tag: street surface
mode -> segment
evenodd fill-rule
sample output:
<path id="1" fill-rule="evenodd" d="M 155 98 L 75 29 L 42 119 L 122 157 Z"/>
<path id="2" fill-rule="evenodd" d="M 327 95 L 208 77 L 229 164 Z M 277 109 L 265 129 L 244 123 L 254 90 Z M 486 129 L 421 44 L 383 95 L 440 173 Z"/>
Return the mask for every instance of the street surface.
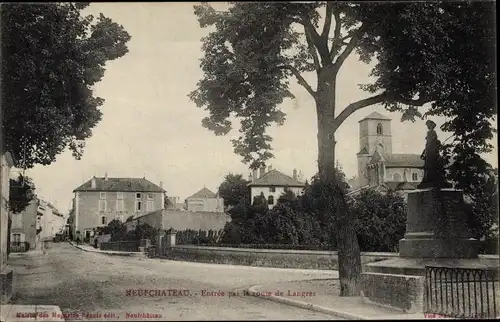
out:
<path id="1" fill-rule="evenodd" d="M 82 251 L 66 243 L 50 243 L 45 255 L 38 253 L 11 254 L 9 264 L 13 266 L 15 273 L 15 293 L 12 304 L 23 305 L 58 305 L 67 320 L 107 320 L 111 321 L 120 320 L 254 320 L 261 319 L 282 320 L 313 319 L 330 320 L 336 317 L 245 295 L 239 291 L 240 296 L 230 296 L 229 292 L 246 289 L 251 286 L 271 284 L 288 281 L 309 279 L 334 278 L 338 272 L 252 267 L 185 262 L 131 257 L 111 256 L 103 254 Z M 293 292 L 309 292 L 315 290 L 289 290 Z M 273 293 L 277 290 L 264 290 Z"/>

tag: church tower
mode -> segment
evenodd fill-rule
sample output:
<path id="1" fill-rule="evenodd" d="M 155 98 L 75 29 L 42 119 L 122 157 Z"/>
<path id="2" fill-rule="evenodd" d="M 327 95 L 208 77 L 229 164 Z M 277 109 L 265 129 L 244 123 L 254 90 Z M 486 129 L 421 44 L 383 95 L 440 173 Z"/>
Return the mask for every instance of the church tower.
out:
<path id="1" fill-rule="evenodd" d="M 369 184 L 368 175 L 366 167 L 372 156 L 376 151 L 381 154 L 392 154 L 392 143 L 391 122 L 390 118 L 379 113 L 374 112 L 363 119 L 359 121 L 359 153 L 357 154 L 358 164 L 358 184 L 360 188 Z"/>

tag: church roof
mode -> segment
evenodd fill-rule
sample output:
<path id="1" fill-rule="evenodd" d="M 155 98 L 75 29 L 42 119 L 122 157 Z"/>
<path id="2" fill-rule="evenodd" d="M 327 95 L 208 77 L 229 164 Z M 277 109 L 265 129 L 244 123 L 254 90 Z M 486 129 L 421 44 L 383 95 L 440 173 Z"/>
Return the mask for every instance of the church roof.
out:
<path id="1" fill-rule="evenodd" d="M 293 178 L 278 171 L 274 169 L 264 174 L 254 182 L 247 185 L 250 186 L 280 186 L 287 187 L 285 186 L 298 187 L 304 187 L 305 184 Z"/>
<path id="2" fill-rule="evenodd" d="M 186 199 L 197 198 L 215 198 L 217 197 L 215 193 L 209 190 L 208 188 L 204 187 L 204 188 L 197 192 L 191 196 Z"/>
<path id="3" fill-rule="evenodd" d="M 383 120 L 390 120 L 392 119 L 388 117 L 377 112 L 373 112 L 364 118 L 359 121 L 360 122 L 368 119 Z"/>
<path id="4" fill-rule="evenodd" d="M 417 189 L 417 184 L 419 183 L 413 182 L 408 182 L 390 181 L 386 181 L 379 186 L 379 188 L 385 188 L 388 190 L 398 191 L 399 190 L 413 190 Z"/>
<path id="5" fill-rule="evenodd" d="M 424 161 L 420 157 L 420 155 L 416 154 L 385 154 L 381 155 L 377 152 L 375 152 L 369 164 L 373 164 L 383 162 L 387 168 L 396 167 L 422 168 L 424 167 Z"/>

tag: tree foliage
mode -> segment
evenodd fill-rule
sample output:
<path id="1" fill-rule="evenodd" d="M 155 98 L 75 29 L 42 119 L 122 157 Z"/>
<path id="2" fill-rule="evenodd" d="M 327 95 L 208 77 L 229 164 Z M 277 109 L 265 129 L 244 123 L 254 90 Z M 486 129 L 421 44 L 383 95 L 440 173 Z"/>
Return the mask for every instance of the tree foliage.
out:
<path id="1" fill-rule="evenodd" d="M 250 182 L 244 179 L 242 174 L 235 174 L 229 173 L 224 177 L 224 181 L 220 185 L 218 189 L 220 197 L 224 199 L 225 206 L 235 206 L 239 204 L 250 204 L 250 194 L 248 186 Z"/>
<path id="2" fill-rule="evenodd" d="M 386 194 L 382 194 L 373 190 L 368 189 L 363 191 L 353 199 L 350 205 L 352 215 L 356 217 L 356 229 L 361 251 L 376 252 L 398 252 L 399 240 L 403 238 L 406 230 L 406 204 L 403 198 L 390 192 Z"/>
<path id="3" fill-rule="evenodd" d="M 35 185 L 29 177 L 20 174 L 17 179 L 10 179 L 10 186 L 9 207 L 10 211 L 14 213 L 21 213 L 32 201 L 35 197 Z"/>
<path id="4" fill-rule="evenodd" d="M 1 50 L 2 82 L 1 89 L 3 142 L 5 150 L 10 151 L 15 159 L 23 166 L 29 168 L 36 164 L 46 165 L 52 163 L 57 155 L 68 147 L 77 159 L 83 154 L 84 140 L 92 136 L 92 130 L 101 119 L 99 108 L 104 102 L 102 98 L 93 96 L 93 86 L 103 78 L 107 62 L 121 57 L 128 52 L 126 44 L 132 38 L 121 26 L 101 14 L 95 19 L 92 15 L 82 16 L 82 11 L 89 3 L 48 3 L 32 5 L 10 3 L 1 5 Z"/>

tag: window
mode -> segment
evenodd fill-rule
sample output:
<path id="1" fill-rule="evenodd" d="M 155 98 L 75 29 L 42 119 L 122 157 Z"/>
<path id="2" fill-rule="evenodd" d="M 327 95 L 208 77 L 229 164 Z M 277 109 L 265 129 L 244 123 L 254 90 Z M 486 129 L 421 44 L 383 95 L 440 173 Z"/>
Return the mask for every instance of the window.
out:
<path id="1" fill-rule="evenodd" d="M 117 192 L 117 199 L 121 200 L 124 199 L 124 195 L 123 192 Z"/>
<path id="2" fill-rule="evenodd" d="M 393 180 L 396 181 L 401 181 L 401 175 L 397 173 L 396 172 L 393 176 Z"/>
<path id="3" fill-rule="evenodd" d="M 13 214 L 12 217 L 12 228 L 22 228 L 23 224 L 23 214 L 21 213 L 17 214 Z"/>
<path id="4" fill-rule="evenodd" d="M 142 209 L 142 202 L 140 201 L 136 201 L 136 202 L 135 206 L 136 204 L 135 210 L 137 211 L 141 211 Z"/>
<path id="5" fill-rule="evenodd" d="M 99 200 L 99 212 L 105 212 L 107 207 L 107 203 L 106 200 Z"/>
<path id="6" fill-rule="evenodd" d="M 276 190 L 276 188 L 274 187 L 270 187 L 269 190 L 271 192 L 275 192 Z"/>
<path id="7" fill-rule="evenodd" d="M 152 193 L 148 193 L 147 195 L 147 199 L 152 200 L 154 196 L 154 194 Z"/>
<path id="8" fill-rule="evenodd" d="M 107 217 L 103 216 L 101 218 L 101 223 L 102 225 L 106 225 L 106 218 Z"/>
<path id="9" fill-rule="evenodd" d="M 268 196 L 268 204 L 270 205 L 274 205 L 274 196 Z"/>
<path id="10" fill-rule="evenodd" d="M 136 193 L 136 199 L 141 199 L 142 197 L 141 193 Z"/>
<path id="11" fill-rule="evenodd" d="M 377 135 L 382 135 L 383 133 L 383 129 L 382 124 L 379 123 L 377 126 L 376 132 L 377 130 Z"/>
<path id="12" fill-rule="evenodd" d="M 412 180 L 414 181 L 418 181 L 418 174 L 416 173 L 412 173 Z"/>
<path id="13" fill-rule="evenodd" d="M 147 211 L 152 211 L 156 210 L 154 208 L 154 201 L 147 201 L 147 204 L 146 205 Z"/>
<path id="14" fill-rule="evenodd" d="M 12 243 L 17 244 L 19 244 L 21 241 L 21 234 L 17 233 L 16 233 L 12 235 Z"/>
<path id="15" fill-rule="evenodd" d="M 116 200 L 116 211 L 124 211 L 124 200 Z"/>
<path id="16" fill-rule="evenodd" d="M 100 192 L 100 199 L 106 199 L 106 192 Z"/>

